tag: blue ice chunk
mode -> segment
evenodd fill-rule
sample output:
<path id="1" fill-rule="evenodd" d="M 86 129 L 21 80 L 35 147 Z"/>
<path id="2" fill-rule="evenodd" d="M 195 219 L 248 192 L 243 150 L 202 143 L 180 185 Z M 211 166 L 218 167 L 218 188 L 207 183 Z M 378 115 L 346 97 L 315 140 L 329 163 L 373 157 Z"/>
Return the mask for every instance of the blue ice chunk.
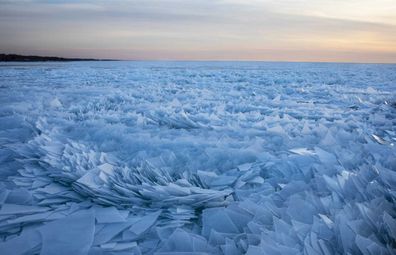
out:
<path id="1" fill-rule="evenodd" d="M 114 207 L 95 207 L 95 214 L 96 220 L 99 224 L 104 223 L 108 223 L 125 222 L 128 215 L 128 211 L 124 211 L 126 210 L 121 211 Z"/>
<path id="2" fill-rule="evenodd" d="M 10 192 L 10 190 L 6 189 L 0 189 L 0 205 L 4 204 L 6 201 L 8 197 L 8 195 Z"/>
<path id="3" fill-rule="evenodd" d="M 3 204 L 0 210 L 0 215 L 19 214 L 31 214 L 40 212 L 44 212 L 50 210 L 50 208 L 49 207 L 33 206 L 24 205 L 10 204 Z"/>
<path id="4" fill-rule="evenodd" d="M 31 204 L 32 202 L 32 194 L 26 189 L 16 189 L 14 190 L 13 190 L 9 193 L 5 203 L 10 204 L 18 204 L 22 205 Z"/>
<path id="5" fill-rule="evenodd" d="M 50 217 L 53 212 L 41 212 L 43 213 L 38 213 L 26 215 L 12 219 L 8 220 L 7 223 L 11 224 L 22 223 L 27 224 L 25 223 L 36 222 L 34 223 L 45 221 Z"/>
<path id="6" fill-rule="evenodd" d="M 45 255 L 56 254 L 87 254 L 94 240 L 95 226 L 95 215 L 93 210 L 81 210 L 64 218 L 47 223 L 39 229 L 43 239 L 41 254 Z"/>
<path id="7" fill-rule="evenodd" d="M 191 233 L 189 233 L 183 229 L 177 228 L 161 246 L 157 254 L 163 254 L 167 252 L 175 253 L 179 254 L 183 253 L 188 254 L 206 254 L 211 250 L 207 245 L 207 241 L 201 236 Z"/>
<path id="8" fill-rule="evenodd" d="M 236 255 L 242 254 L 241 253 L 241 252 L 236 245 L 234 241 L 228 238 L 226 238 L 225 241 L 226 241 L 225 244 L 220 246 L 222 250 L 223 254 Z"/>
<path id="9" fill-rule="evenodd" d="M 37 229 L 29 229 L 25 230 L 18 236 L 5 241 L 0 241 L 0 254 L 11 254 L 15 255 L 24 254 L 34 254 L 39 253 L 42 240 L 42 237 Z"/>
<path id="10" fill-rule="evenodd" d="M 264 251 L 264 249 L 258 246 L 254 245 L 250 245 L 246 253 L 246 255 L 261 255 L 267 253 L 267 254 L 271 254 L 270 252 L 266 251 Z"/>
<path id="11" fill-rule="evenodd" d="M 343 252 L 349 252 L 353 246 L 354 246 L 356 233 L 354 233 L 350 227 L 348 225 L 348 221 L 344 215 L 340 215 L 338 225 L 340 237 L 342 244 L 343 248 Z"/>
<path id="12" fill-rule="evenodd" d="M 206 237 L 208 237 L 212 229 L 222 233 L 238 233 L 239 231 L 237 227 L 231 219 L 227 213 L 225 208 L 209 208 L 211 209 L 206 209 L 203 211 L 202 220 L 203 227 L 202 230 L 202 234 Z"/>
<path id="13" fill-rule="evenodd" d="M 94 246 L 95 245 L 103 244 L 108 242 L 117 235 L 122 232 L 133 224 L 138 221 L 138 218 L 132 217 L 128 217 L 126 221 L 127 222 L 113 223 L 109 223 L 105 225 L 102 229 L 95 234 L 94 242 Z"/>
<path id="14" fill-rule="evenodd" d="M 314 151 L 307 148 L 293 148 L 295 149 L 290 149 L 289 151 L 296 154 L 305 156 L 307 155 L 311 156 L 309 155 L 315 155 L 315 152 Z"/>
<path id="15" fill-rule="evenodd" d="M 145 232 L 154 225 L 158 218 L 161 213 L 161 211 L 157 211 L 157 212 L 152 213 L 145 216 L 141 218 L 136 222 L 129 228 L 130 231 L 138 236 L 144 233 Z"/>
<path id="16" fill-rule="evenodd" d="M 318 157 L 320 161 L 324 164 L 331 166 L 332 165 L 337 164 L 337 160 L 334 154 L 327 152 L 329 151 L 324 150 L 319 147 L 315 147 L 315 153 Z"/>
<path id="17" fill-rule="evenodd" d="M 290 218 L 304 223 L 311 224 L 312 224 L 313 220 L 313 216 L 315 213 L 315 208 L 310 204 L 303 199 L 292 195 L 290 198 L 289 204 L 286 210 L 286 211 L 290 217 Z"/>
<path id="18" fill-rule="evenodd" d="M 387 212 L 384 212 L 383 219 L 385 226 L 389 235 L 395 240 L 396 240 L 396 220 L 390 216 Z"/>

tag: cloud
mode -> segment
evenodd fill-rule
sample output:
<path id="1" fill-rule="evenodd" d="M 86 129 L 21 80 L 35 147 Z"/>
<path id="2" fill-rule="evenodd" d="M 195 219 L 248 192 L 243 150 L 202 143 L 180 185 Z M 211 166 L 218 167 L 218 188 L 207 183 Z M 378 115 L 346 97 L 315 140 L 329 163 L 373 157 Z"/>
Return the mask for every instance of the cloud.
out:
<path id="1" fill-rule="evenodd" d="M 270 50 L 277 52 L 288 51 L 296 56 L 298 51 L 316 50 L 311 54 L 318 54 L 317 51 L 337 51 L 386 52 L 396 52 L 396 25 L 379 16 L 384 7 L 376 8 L 366 21 L 354 10 L 349 17 L 347 10 L 335 11 L 328 0 L 276 1 L 272 0 L 254 1 L 230 1 L 220 0 L 210 1 L 174 0 L 162 1 L 158 0 L 94 1 L 45 1 L 41 0 L 23 1 L 0 1 L 0 31 L 4 36 L 0 42 L 0 47 L 8 51 L 24 49 L 73 52 L 84 48 L 90 55 L 95 50 L 99 55 L 105 52 L 119 52 L 122 48 L 128 56 L 127 52 L 140 52 L 139 57 L 143 54 L 152 55 L 146 52 L 161 52 L 167 56 L 172 53 L 178 58 L 177 52 L 186 52 L 193 57 L 204 51 L 218 59 L 217 51 L 225 51 L 230 56 L 236 57 L 235 52 L 239 52 L 241 59 L 251 53 Z M 336 0 L 331 2 L 343 8 L 357 5 L 356 0 L 344 1 Z M 379 0 L 376 5 L 389 5 L 389 0 Z M 363 0 L 363 5 L 373 6 L 367 0 Z M 369 12 L 368 7 L 362 7 L 363 12 Z M 392 15 L 387 11 L 382 11 L 386 14 Z"/>

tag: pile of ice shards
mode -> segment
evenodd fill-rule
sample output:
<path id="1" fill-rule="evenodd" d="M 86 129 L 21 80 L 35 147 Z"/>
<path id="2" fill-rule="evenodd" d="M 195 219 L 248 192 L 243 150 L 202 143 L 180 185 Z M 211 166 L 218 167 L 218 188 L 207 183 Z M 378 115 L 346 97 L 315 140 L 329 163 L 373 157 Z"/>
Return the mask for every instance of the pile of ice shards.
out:
<path id="1" fill-rule="evenodd" d="M 396 254 L 396 65 L 256 63 L 79 62 L 2 65 L 0 69 L 0 254 L 269 254 L 273 255 L 296 254 Z"/>

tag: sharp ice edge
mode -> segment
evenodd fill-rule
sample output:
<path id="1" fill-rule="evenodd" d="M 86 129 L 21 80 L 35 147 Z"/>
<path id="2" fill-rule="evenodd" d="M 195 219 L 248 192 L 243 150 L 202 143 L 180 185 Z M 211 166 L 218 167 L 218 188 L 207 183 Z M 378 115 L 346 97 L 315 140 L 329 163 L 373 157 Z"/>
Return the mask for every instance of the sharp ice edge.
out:
<path id="1" fill-rule="evenodd" d="M 395 254 L 396 226 L 396 152 L 393 144 L 396 138 L 394 85 L 396 81 L 395 66 L 388 65 L 264 64 L 188 63 L 76 63 L 54 65 L 45 64 L 33 65 L 26 69 L 17 65 L 0 69 L 0 116 L 0 254 L 172 254 L 176 252 L 197 254 Z"/>

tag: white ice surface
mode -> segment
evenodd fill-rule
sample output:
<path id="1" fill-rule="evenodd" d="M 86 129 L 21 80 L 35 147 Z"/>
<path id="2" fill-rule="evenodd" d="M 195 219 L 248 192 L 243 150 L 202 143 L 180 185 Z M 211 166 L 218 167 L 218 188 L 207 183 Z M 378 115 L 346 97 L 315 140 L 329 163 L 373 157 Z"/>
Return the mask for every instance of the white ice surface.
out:
<path id="1" fill-rule="evenodd" d="M 396 254 L 396 65 L 204 62 L 75 62 L 71 63 L 16 63 L 0 64 L 0 254 L 175 254 L 346 254 Z"/>

